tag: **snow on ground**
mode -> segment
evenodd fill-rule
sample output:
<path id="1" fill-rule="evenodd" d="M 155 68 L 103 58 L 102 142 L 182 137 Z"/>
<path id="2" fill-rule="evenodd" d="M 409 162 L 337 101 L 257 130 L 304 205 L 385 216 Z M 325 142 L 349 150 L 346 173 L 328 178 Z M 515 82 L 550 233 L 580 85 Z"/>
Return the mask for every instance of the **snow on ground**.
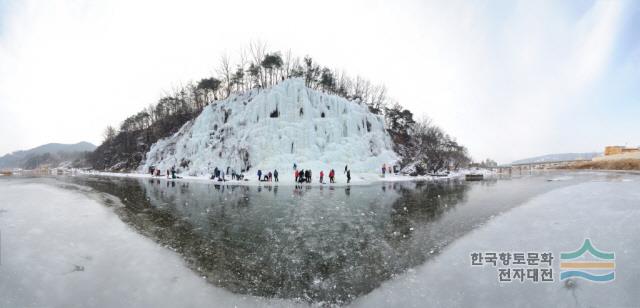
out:
<path id="1" fill-rule="evenodd" d="M 547 180 L 549 181 L 565 181 L 573 179 L 573 177 L 571 176 L 557 176 L 559 177 L 554 177 Z"/>
<path id="2" fill-rule="evenodd" d="M 155 243 L 126 226 L 111 210 L 82 194 L 42 184 L 3 181 L 0 190 L 0 220 L 2 245 L 0 271 L 0 307 L 217 307 L 294 306 L 292 302 L 237 295 L 213 286 L 187 268 L 179 255 Z"/>
<path id="3" fill-rule="evenodd" d="M 484 169 L 462 169 L 464 170 L 455 171 L 446 176 L 411 176 L 399 174 L 387 174 L 383 177 L 380 173 L 351 173 L 352 178 L 349 185 L 369 185 L 376 182 L 395 182 L 418 181 L 426 181 L 443 180 L 461 178 L 470 173 L 476 174 L 480 173 L 487 177 L 497 176 L 495 172 Z M 252 173 L 245 173 L 245 180 L 241 181 L 237 180 L 231 180 L 230 177 L 225 175 L 226 184 L 257 186 L 260 185 L 272 185 L 276 184 L 283 185 L 294 185 L 294 170 L 289 170 L 289 172 L 280 172 L 279 182 L 260 182 L 257 178 L 257 174 Z M 165 175 L 157 177 L 144 172 L 126 173 L 121 173 L 97 171 L 87 171 L 75 170 L 71 173 L 79 175 L 93 175 L 119 177 L 167 179 Z M 319 171 L 313 170 L 313 179 L 312 183 L 305 183 L 304 185 L 318 186 L 322 185 L 339 187 L 348 185 L 346 175 L 343 171 L 336 170 L 336 183 L 329 183 L 328 174 L 326 170 L 323 184 L 319 184 Z M 210 175 L 205 174 L 194 176 L 179 173 L 180 181 L 215 181 L 210 179 Z"/>
<path id="4" fill-rule="evenodd" d="M 160 140 L 152 146 L 140 168 L 144 172 L 152 165 L 164 171 L 174 166 L 193 176 L 211 174 L 216 166 L 224 171 L 229 167 L 237 172 L 249 169 L 253 175 L 258 170 L 278 170 L 283 176 L 293 172 L 293 163 L 297 164 L 299 169 L 312 169 L 317 177 L 321 169 L 327 173 L 333 169 L 341 174 L 346 164 L 353 172 L 375 173 L 385 164 L 392 164 L 398 159 L 392 148 L 392 142 L 384 127 L 383 117 L 370 113 L 367 106 L 350 101 L 338 96 L 307 88 L 302 79 L 288 79 L 268 89 L 251 91 L 245 94 L 235 95 L 206 107 L 196 119 L 187 123 L 175 135 Z"/>
<path id="5" fill-rule="evenodd" d="M 380 288 L 354 302 L 353 307 L 422 307 L 426 306 L 451 307 L 638 307 L 640 295 L 637 291 L 640 284 L 640 180 L 632 176 L 623 179 L 604 182 L 590 182 L 553 191 L 535 198 L 526 204 L 498 217 L 465 237 L 451 244 L 438 256 L 425 264 L 383 284 Z M 471 252 L 530 251 L 550 251 L 554 253 L 554 271 L 558 270 L 559 253 L 578 250 L 585 238 L 590 238 L 596 247 L 605 251 L 614 251 L 616 258 L 616 279 L 609 283 L 595 283 L 577 279 L 571 289 L 560 282 L 556 271 L 554 283 L 513 282 L 509 283 L 498 283 L 496 269 L 491 267 L 471 267 Z"/>

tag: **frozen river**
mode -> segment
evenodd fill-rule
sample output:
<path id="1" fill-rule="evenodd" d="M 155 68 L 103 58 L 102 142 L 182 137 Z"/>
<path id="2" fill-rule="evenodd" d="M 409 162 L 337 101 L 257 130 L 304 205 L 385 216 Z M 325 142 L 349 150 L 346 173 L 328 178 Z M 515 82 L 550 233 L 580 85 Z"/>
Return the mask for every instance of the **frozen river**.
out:
<path id="1" fill-rule="evenodd" d="M 2 307 L 61 306 L 69 307 L 104 306 L 243 306 L 350 305 L 361 306 L 499 306 L 512 295 L 514 303 L 535 306 L 542 304 L 577 306 L 586 304 L 636 306 L 639 298 L 634 291 L 640 282 L 639 251 L 640 230 L 633 219 L 640 219 L 640 177 L 635 175 L 596 173 L 550 173 L 514 178 L 504 178 L 473 182 L 458 181 L 382 183 L 350 187 L 269 185 L 255 186 L 214 185 L 214 183 L 88 176 L 48 178 L 5 178 L 0 180 L 0 227 L 2 243 L 0 273 L 0 303 Z M 617 255 L 617 280 L 606 285 L 580 281 L 540 283 L 526 282 L 499 283 L 492 268 L 470 266 L 471 252 L 527 250 L 561 252 L 575 250 L 587 237 Z M 613 303 L 592 294 L 617 295 Z"/>

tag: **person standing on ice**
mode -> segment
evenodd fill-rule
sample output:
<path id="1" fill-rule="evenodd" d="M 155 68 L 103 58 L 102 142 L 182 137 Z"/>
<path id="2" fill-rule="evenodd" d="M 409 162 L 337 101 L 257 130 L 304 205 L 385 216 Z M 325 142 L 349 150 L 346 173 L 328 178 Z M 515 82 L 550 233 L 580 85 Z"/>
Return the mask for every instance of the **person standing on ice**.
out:
<path id="1" fill-rule="evenodd" d="M 335 178 L 335 173 L 333 169 L 331 169 L 329 173 L 330 184 L 331 183 L 335 183 L 334 176 Z"/>
<path id="2" fill-rule="evenodd" d="M 296 170 L 297 170 L 297 165 L 294 161 L 293 165 L 293 169 Z"/>
<path id="3" fill-rule="evenodd" d="M 383 164 L 382 169 L 382 175 L 384 178 L 386 170 L 386 166 L 387 165 Z"/>
<path id="4" fill-rule="evenodd" d="M 320 183 L 323 184 L 323 181 L 324 173 L 321 169 L 319 176 L 320 174 Z"/>
<path id="5" fill-rule="evenodd" d="M 258 179 L 259 183 L 261 181 L 262 171 L 259 169 L 257 172 Z"/>
<path id="6" fill-rule="evenodd" d="M 273 175 L 275 182 L 276 182 L 280 181 L 278 179 L 278 173 L 277 169 L 274 169 Z"/>
<path id="7" fill-rule="evenodd" d="M 294 182 L 298 182 L 299 173 L 300 172 L 296 169 L 294 173 Z"/>
<path id="8" fill-rule="evenodd" d="M 349 184 L 351 179 L 351 174 L 349 169 L 346 174 L 347 176 L 347 184 Z"/>

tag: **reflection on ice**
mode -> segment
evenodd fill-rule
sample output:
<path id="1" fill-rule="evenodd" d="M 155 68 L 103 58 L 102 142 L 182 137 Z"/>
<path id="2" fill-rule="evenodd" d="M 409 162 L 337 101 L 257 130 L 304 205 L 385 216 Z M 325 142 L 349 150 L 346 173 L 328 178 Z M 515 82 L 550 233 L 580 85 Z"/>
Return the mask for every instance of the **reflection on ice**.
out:
<path id="1" fill-rule="evenodd" d="M 291 298 L 311 302 L 346 303 L 377 288 L 382 282 L 421 264 L 448 244 L 498 214 L 541 192 L 567 183 L 549 183 L 540 178 L 497 182 L 485 181 L 470 185 L 464 182 L 416 183 L 386 183 L 378 185 L 346 187 L 274 186 L 268 185 L 256 187 L 206 184 L 149 179 L 96 178 L 72 178 L 76 182 L 118 197 L 125 206 L 115 208 L 120 217 L 142 233 L 179 252 L 193 268 L 214 284 L 235 292 L 268 297 Z"/>
<path id="2" fill-rule="evenodd" d="M 126 205 L 117 210 L 121 217 L 139 230 L 184 255 L 191 265 L 211 282 L 235 292 L 272 297 L 297 298 L 308 301 L 346 302 L 361 294 L 368 292 L 393 275 L 423 262 L 434 247 L 414 244 L 411 240 L 414 227 L 437 217 L 463 199 L 468 186 L 455 183 L 422 186 L 406 188 L 399 184 L 371 187 L 367 189 L 322 187 L 266 186 L 261 187 L 208 185 L 151 180 L 127 181 L 100 179 L 85 182 L 91 187 L 120 197 Z M 418 206 L 426 202 L 430 206 Z"/>

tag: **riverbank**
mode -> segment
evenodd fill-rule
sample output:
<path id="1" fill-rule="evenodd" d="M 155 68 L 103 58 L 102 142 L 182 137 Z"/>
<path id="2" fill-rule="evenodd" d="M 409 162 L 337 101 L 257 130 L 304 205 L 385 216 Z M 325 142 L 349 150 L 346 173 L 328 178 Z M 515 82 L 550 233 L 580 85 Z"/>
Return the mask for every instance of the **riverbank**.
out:
<path id="1" fill-rule="evenodd" d="M 491 177 L 497 175 L 493 171 L 482 169 L 474 170 L 465 169 L 451 172 L 447 175 L 429 176 L 413 176 L 394 174 L 387 174 L 383 177 L 382 175 L 373 173 L 365 173 L 353 174 L 350 183 L 347 183 L 346 175 L 342 172 L 336 172 L 336 183 L 330 183 L 326 174 L 323 183 L 319 183 L 319 176 L 314 174 L 312 183 L 303 183 L 300 185 L 311 186 L 333 186 L 338 187 L 352 185 L 368 185 L 378 182 L 398 182 L 421 181 L 434 181 L 456 179 L 463 179 L 466 174 L 482 174 L 486 177 Z M 178 181 L 189 181 L 210 182 L 228 185 L 270 186 L 279 185 L 287 185 L 292 186 L 301 184 L 295 182 L 293 172 L 284 174 L 280 173 L 278 182 L 273 181 L 269 182 L 263 181 L 258 181 L 257 175 L 253 175 L 245 174 L 245 180 L 233 180 L 226 176 L 226 181 L 221 181 L 210 179 L 208 175 L 198 176 L 192 176 L 177 174 L 179 178 L 175 179 L 168 178 L 164 175 L 158 176 L 153 176 L 147 173 L 124 173 L 97 171 L 83 171 L 79 170 L 73 172 L 73 174 L 82 175 L 91 175 L 130 178 L 143 178 Z"/>
<path id="2" fill-rule="evenodd" d="M 562 167 L 558 167 L 558 169 L 565 170 L 601 170 L 608 171 L 612 170 L 625 171 L 640 171 L 640 159 L 618 159 L 616 160 L 596 160 L 592 161 L 580 162 L 569 165 Z"/>

